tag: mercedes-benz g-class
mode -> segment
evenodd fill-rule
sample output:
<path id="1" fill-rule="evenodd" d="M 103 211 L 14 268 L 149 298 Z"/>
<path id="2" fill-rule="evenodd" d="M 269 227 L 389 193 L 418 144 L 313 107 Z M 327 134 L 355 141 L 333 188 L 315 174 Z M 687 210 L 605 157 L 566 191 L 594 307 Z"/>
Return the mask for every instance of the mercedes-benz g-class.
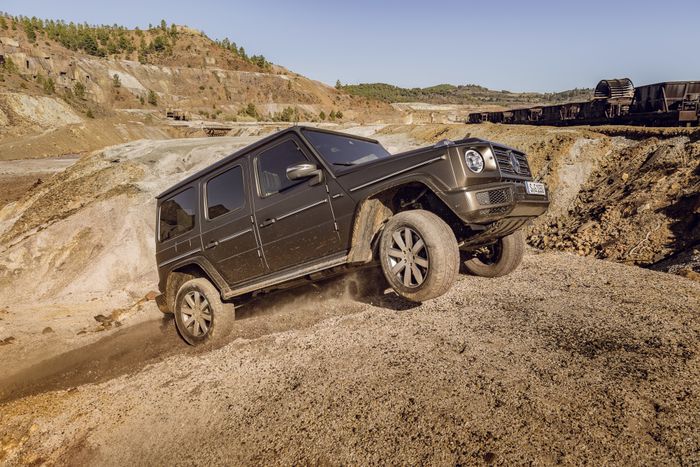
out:
<path id="1" fill-rule="evenodd" d="M 156 255 L 159 274 L 159 308 L 174 313 L 178 331 L 186 342 L 194 345 L 226 332 L 233 318 L 232 299 L 320 279 L 356 268 L 379 264 L 390 287 L 403 298 L 419 302 L 437 297 L 449 290 L 461 267 L 475 275 L 493 277 L 507 274 L 519 265 L 524 249 L 523 225 L 546 211 L 549 201 L 544 184 L 534 181 L 525 153 L 475 137 L 456 141 L 443 140 L 435 145 L 391 155 L 377 140 L 315 128 L 295 126 L 273 134 L 225 158 L 178 183 L 157 197 Z"/>

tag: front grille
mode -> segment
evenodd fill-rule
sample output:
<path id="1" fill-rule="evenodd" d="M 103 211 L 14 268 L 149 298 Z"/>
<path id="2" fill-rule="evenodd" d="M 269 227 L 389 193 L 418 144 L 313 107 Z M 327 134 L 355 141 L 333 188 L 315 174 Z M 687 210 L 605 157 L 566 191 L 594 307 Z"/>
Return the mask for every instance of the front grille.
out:
<path id="1" fill-rule="evenodd" d="M 511 201 L 511 191 L 508 189 L 498 189 L 494 190 L 479 192 L 476 194 L 476 198 L 480 205 L 489 205 L 507 203 Z"/>
<path id="2" fill-rule="evenodd" d="M 531 177 L 531 172 L 525 155 L 519 152 L 499 147 L 494 147 L 493 149 L 500 171 L 503 176 L 516 176 Z M 518 170 L 514 167 L 511 161 L 511 153 L 514 155 L 519 164 Z"/>

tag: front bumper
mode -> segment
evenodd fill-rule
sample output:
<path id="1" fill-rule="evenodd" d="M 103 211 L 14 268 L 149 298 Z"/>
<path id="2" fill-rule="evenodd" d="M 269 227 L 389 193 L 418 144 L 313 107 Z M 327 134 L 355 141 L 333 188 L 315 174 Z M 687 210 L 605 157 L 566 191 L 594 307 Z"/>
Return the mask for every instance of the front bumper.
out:
<path id="1" fill-rule="evenodd" d="M 475 186 L 464 191 L 452 192 L 446 195 L 448 203 L 460 219 L 467 225 L 485 225 L 508 217 L 527 218 L 533 218 L 545 213 L 550 203 L 547 189 L 545 196 L 526 193 L 524 182 L 508 181 Z"/>

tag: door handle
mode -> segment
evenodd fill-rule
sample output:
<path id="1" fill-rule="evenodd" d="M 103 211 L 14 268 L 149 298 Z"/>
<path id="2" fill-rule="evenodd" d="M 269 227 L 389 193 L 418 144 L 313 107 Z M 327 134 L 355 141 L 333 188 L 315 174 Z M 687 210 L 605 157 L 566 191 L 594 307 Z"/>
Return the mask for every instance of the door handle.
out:
<path id="1" fill-rule="evenodd" d="M 213 248 L 219 245 L 219 242 L 215 240 L 210 242 L 205 246 L 205 249 L 208 249 Z"/>
<path id="2" fill-rule="evenodd" d="M 260 225 L 261 228 L 264 227 L 274 224 L 276 221 L 273 217 L 272 219 L 268 219 L 262 222 Z"/>

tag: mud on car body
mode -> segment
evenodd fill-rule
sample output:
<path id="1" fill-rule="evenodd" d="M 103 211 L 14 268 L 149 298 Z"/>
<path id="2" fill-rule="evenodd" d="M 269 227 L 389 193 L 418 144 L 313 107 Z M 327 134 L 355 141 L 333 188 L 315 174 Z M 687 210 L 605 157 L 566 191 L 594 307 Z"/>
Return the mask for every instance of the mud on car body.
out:
<path id="1" fill-rule="evenodd" d="M 456 279 L 460 268 L 479 276 L 497 277 L 515 270 L 523 256 L 524 240 L 521 227 L 546 211 L 549 201 L 545 185 L 534 181 L 525 153 L 478 138 L 439 142 L 435 145 L 392 155 L 376 140 L 324 130 L 297 126 L 278 132 L 227 157 L 171 187 L 157 197 L 156 257 L 159 271 L 159 305 L 163 311 L 174 312 L 179 334 L 192 345 L 226 333 L 233 318 L 233 299 L 318 280 L 357 268 L 379 266 L 389 286 L 399 295 L 411 301 L 426 301 L 444 294 Z"/>

